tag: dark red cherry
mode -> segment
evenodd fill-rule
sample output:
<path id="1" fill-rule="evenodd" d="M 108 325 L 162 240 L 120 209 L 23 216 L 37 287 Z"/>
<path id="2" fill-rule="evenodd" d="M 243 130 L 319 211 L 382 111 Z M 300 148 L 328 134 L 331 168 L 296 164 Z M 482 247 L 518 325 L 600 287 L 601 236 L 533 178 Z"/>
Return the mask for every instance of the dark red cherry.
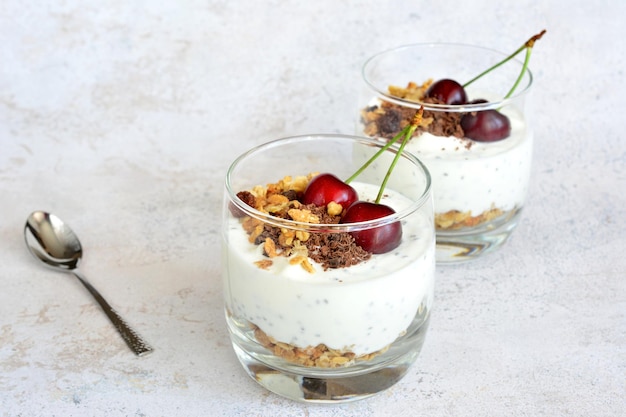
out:
<path id="1" fill-rule="evenodd" d="M 318 206 L 325 206 L 333 201 L 346 209 L 353 203 L 359 199 L 357 193 L 352 187 L 333 175 L 328 173 L 324 173 L 312 178 L 304 192 L 302 200 L 303 204 L 314 204 Z"/>
<path id="2" fill-rule="evenodd" d="M 504 139 L 510 135 L 511 129 L 510 122 L 507 116 L 494 109 L 489 109 L 481 111 L 467 113 L 461 118 L 461 123 L 465 136 L 476 141 L 485 142 L 489 142 L 498 141 Z M 469 104 L 486 103 L 487 101 L 483 99 L 478 99 L 473 101 Z"/>
<path id="3" fill-rule="evenodd" d="M 376 254 L 386 253 L 398 247 L 401 241 L 402 233 L 401 225 L 399 221 L 374 228 L 350 232 L 357 244 L 367 251 Z M 340 223 L 354 223 L 372 220 L 384 217 L 396 213 L 393 209 L 388 206 L 371 202 L 357 201 L 350 206 L 344 214 Z"/>
<path id="4" fill-rule="evenodd" d="M 427 90 L 425 94 L 426 97 L 436 98 L 445 104 L 452 105 L 466 104 L 467 100 L 467 95 L 462 85 L 455 81 L 450 79 L 442 79 L 432 84 Z"/>

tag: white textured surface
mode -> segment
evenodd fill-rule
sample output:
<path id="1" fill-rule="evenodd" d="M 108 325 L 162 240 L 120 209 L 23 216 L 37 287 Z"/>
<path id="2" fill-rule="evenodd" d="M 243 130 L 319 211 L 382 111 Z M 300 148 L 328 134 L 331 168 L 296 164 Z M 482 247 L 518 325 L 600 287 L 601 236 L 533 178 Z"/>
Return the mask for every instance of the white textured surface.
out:
<path id="1" fill-rule="evenodd" d="M 121 1 L 1 2 L 0 12 L 0 265 L 0 414 L 4 416 L 205 416 L 329 416 L 430 415 L 603 416 L 622 415 L 626 407 L 626 221 L 626 141 L 623 135 L 626 59 L 624 50 L 626 3 L 619 1 L 370 1 Z M 468 265 L 437 268 L 436 305 L 425 349 L 408 376 L 389 391 L 366 401 L 335 407 L 309 406 L 290 402 L 265 391 L 244 374 L 229 345 L 222 312 L 218 235 L 222 194 L 221 184 L 228 162 L 247 147 L 281 136 L 315 132 L 352 132 L 361 64 L 369 54 L 400 44 L 431 41 L 460 41 L 510 50 L 544 27 L 549 31 L 533 51 L 536 148 L 530 196 L 521 224 L 509 244 L 499 252 Z M 136 358 L 131 354 L 77 281 L 39 266 L 23 247 L 22 228 L 27 215 L 34 209 L 48 209 L 68 221 L 81 238 L 87 253 L 82 270 L 110 301 L 157 349 L 150 357 Z"/>

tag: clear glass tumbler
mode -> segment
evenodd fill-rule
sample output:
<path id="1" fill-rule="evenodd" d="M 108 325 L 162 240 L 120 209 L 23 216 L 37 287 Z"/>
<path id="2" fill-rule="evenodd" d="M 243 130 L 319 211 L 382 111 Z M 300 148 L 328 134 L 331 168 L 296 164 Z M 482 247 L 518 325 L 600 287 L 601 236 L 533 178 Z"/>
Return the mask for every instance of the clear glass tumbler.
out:
<path id="1" fill-rule="evenodd" d="M 371 220 L 349 223 L 338 223 L 327 218 L 331 205 L 312 208 L 301 203 L 303 192 L 316 173 L 331 173 L 344 181 L 383 146 L 380 141 L 344 135 L 312 135 L 286 138 L 263 144 L 243 154 L 232 163 L 226 175 L 223 215 L 223 280 L 226 319 L 236 355 L 248 374 L 261 385 L 282 396 L 299 401 L 332 403 L 355 400 L 373 395 L 390 387 L 400 380 L 417 357 L 423 345 L 432 307 L 435 264 L 435 238 L 430 176 L 423 164 L 410 154 L 402 153 L 385 189 L 381 203 L 393 208 L 394 213 Z M 375 198 L 388 166 L 398 152 L 392 146 L 350 184 L 358 192 L 359 201 L 369 201 Z M 373 254 L 356 245 L 354 236 L 397 227 L 402 231 L 399 246 L 385 253 Z"/>
<path id="2" fill-rule="evenodd" d="M 406 125 L 420 107 L 424 107 L 424 119 L 430 125 L 420 127 L 405 149 L 420 159 L 427 167 L 432 176 L 435 214 L 437 247 L 436 258 L 438 263 L 465 261 L 492 251 L 505 243 L 518 223 L 527 196 L 531 169 L 533 137 L 529 97 L 533 80 L 530 70 L 522 71 L 523 63 L 516 59 L 511 59 L 464 88 L 467 95 L 466 104 L 446 104 L 425 98 L 431 83 L 444 79 L 452 79 L 462 85 L 505 58 L 505 54 L 481 47 L 459 44 L 411 44 L 379 53 L 366 60 L 362 70 L 363 86 L 359 99 L 359 114 L 356 133 L 385 141 L 393 137 Z M 491 141 L 486 137 L 473 133 L 474 140 L 468 137 L 475 128 L 490 129 L 496 117 L 496 129 L 503 116 L 509 120 L 509 133 L 502 139 Z M 509 98 L 504 98 L 520 76 L 518 87 Z"/>

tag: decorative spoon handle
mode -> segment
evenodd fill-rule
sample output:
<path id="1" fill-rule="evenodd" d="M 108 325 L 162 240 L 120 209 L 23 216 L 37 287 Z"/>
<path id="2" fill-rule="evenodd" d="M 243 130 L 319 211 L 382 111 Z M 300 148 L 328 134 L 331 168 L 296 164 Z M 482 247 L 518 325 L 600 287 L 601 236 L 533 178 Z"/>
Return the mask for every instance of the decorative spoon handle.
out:
<path id="1" fill-rule="evenodd" d="M 145 355 L 153 351 L 153 348 L 137 333 L 128 325 L 125 321 L 108 303 L 92 285 L 87 280 L 77 269 L 70 271 L 70 272 L 75 275 L 91 294 L 100 305 L 125 342 L 134 353 L 139 356 Z"/>

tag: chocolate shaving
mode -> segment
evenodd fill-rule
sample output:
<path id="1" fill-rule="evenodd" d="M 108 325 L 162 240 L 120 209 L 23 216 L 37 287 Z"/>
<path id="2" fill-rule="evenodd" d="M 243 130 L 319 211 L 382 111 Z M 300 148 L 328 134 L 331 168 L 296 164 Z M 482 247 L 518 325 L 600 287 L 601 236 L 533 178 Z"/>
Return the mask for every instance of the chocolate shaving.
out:
<path id="1" fill-rule="evenodd" d="M 423 118 L 433 118 L 433 122 L 425 129 L 420 126 L 421 131 L 426 131 L 436 136 L 453 136 L 459 138 L 463 138 L 465 135 L 461 125 L 461 120 L 463 113 L 456 112 L 434 111 L 425 110 L 424 113 Z M 442 104 L 444 103 L 434 98 L 428 98 L 428 97 L 421 100 L 426 104 Z"/>
<path id="2" fill-rule="evenodd" d="M 370 258 L 371 254 L 363 249 L 355 243 L 354 238 L 348 233 L 313 233 L 305 243 L 309 251 L 309 257 L 315 261 L 321 264 L 324 269 L 348 267 L 357 264 Z"/>
<path id="3" fill-rule="evenodd" d="M 376 128 L 376 135 L 387 139 L 391 139 L 410 123 L 415 114 L 416 110 L 412 108 L 398 105 L 393 103 L 385 102 L 379 107 L 374 105 L 365 110 L 378 116 L 372 118 Z M 413 135 L 416 136 L 425 131 L 436 136 L 453 136 L 462 139 L 465 135 L 460 123 L 464 113 L 424 110 L 423 117 L 424 120 L 433 120 L 426 127 L 420 126 Z M 421 101 L 426 104 L 444 104 L 435 98 L 425 98 Z"/>
<path id="4" fill-rule="evenodd" d="M 268 237 L 276 243 L 278 248 L 279 247 L 278 243 L 278 238 L 281 232 L 279 228 L 268 224 L 264 224 L 263 231 L 260 235 L 255 238 L 254 244 L 257 245 L 263 244 Z"/>
<path id="5" fill-rule="evenodd" d="M 371 254 L 356 244 L 354 238 L 348 233 L 343 232 L 339 233 L 311 233 L 309 239 L 303 243 L 309 251 L 309 257 L 320 264 L 326 270 L 330 268 L 341 268 L 355 265 L 370 258 Z M 308 205 L 303 207 L 308 209 L 320 218 L 320 223 L 327 224 L 335 224 L 340 222 L 340 216 L 333 216 L 328 214 L 325 207 L 320 207 L 313 205 Z"/>
<path id="6" fill-rule="evenodd" d="M 285 191 L 281 194 L 283 195 L 289 199 L 290 201 L 293 200 L 298 200 L 299 198 L 299 197 L 298 193 L 294 190 L 289 190 Z"/>

